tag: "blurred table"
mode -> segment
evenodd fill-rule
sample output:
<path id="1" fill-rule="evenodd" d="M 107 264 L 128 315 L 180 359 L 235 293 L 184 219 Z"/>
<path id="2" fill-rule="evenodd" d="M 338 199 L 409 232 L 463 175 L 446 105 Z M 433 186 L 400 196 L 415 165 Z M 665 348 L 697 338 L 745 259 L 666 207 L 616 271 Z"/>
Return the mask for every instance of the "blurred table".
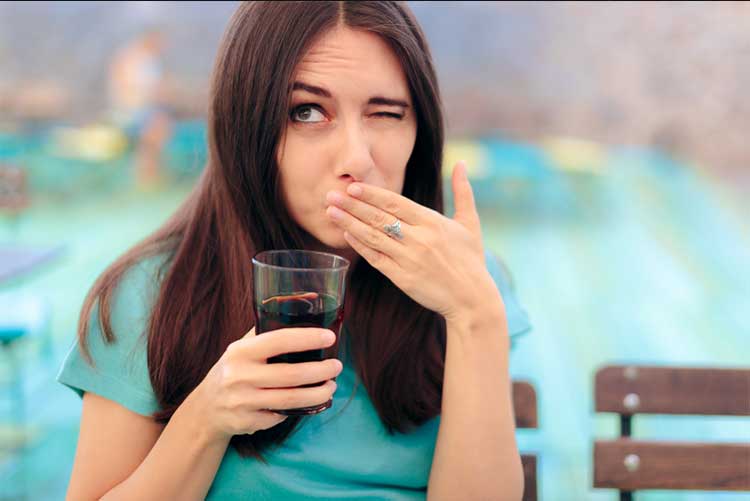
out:
<path id="1" fill-rule="evenodd" d="M 54 261 L 63 255 L 64 246 L 60 245 L 49 247 L 40 247 L 9 245 L 0 244 L 0 285 L 7 281 L 14 279 L 26 273 L 34 271 L 46 264 Z"/>

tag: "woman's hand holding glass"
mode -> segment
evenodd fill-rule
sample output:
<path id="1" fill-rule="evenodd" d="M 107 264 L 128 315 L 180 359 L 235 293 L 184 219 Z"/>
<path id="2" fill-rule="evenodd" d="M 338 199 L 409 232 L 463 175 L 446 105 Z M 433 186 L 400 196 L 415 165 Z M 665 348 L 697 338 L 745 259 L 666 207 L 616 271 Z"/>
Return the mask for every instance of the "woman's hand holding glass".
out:
<path id="1" fill-rule="evenodd" d="M 267 409 L 281 410 L 320 405 L 331 399 L 337 385 L 332 379 L 339 375 L 343 368 L 342 363 L 337 359 L 333 358 L 320 361 L 290 364 L 282 363 L 267 364 L 267 359 L 281 354 L 327 348 L 335 344 L 335 334 L 330 330 L 306 327 L 300 328 L 288 328 L 271 331 L 255 336 L 255 327 L 242 338 L 230 344 L 222 356 L 189 398 L 193 400 L 205 427 L 211 436 L 225 438 L 240 434 L 252 434 L 259 430 L 268 429 L 284 421 L 288 417 L 273 412 Z M 305 388 L 300 386 L 324 382 L 321 386 Z"/>

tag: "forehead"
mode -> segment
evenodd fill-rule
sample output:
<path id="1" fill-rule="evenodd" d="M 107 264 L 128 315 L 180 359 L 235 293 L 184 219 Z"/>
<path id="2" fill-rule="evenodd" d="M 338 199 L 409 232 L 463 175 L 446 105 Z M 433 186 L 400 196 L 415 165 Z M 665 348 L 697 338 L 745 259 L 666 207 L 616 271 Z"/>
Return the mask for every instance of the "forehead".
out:
<path id="1" fill-rule="evenodd" d="M 389 45 L 379 36 L 369 32 L 338 26 L 318 39 L 295 68 L 295 79 L 330 89 L 334 95 L 341 93 L 353 92 L 367 94 L 386 93 L 390 94 L 399 93 L 400 97 L 405 99 L 409 98 L 407 81 L 400 61 Z"/>

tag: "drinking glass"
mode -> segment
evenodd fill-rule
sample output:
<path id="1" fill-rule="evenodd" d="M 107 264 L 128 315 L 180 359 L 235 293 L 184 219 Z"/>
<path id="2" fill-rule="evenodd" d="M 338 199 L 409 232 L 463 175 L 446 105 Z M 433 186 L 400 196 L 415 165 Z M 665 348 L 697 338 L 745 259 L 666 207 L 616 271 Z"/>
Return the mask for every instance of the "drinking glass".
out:
<path id="1" fill-rule="evenodd" d="M 253 259 L 254 312 L 256 321 L 256 335 L 283 328 L 298 327 L 314 327 L 328 329 L 335 333 L 337 340 L 330 350 L 335 353 L 334 349 L 337 345 L 344 314 L 345 282 L 349 261 L 338 255 L 321 252 L 301 250 L 271 250 L 259 253 Z M 295 363 L 325 360 L 327 349 L 316 349 L 307 351 L 282 354 L 268 359 L 267 363 Z M 317 406 L 293 409 L 273 410 L 279 414 L 292 416 L 315 414 L 331 407 L 332 399 L 325 403 Z M 303 386 L 308 387 L 321 386 L 322 382 Z"/>

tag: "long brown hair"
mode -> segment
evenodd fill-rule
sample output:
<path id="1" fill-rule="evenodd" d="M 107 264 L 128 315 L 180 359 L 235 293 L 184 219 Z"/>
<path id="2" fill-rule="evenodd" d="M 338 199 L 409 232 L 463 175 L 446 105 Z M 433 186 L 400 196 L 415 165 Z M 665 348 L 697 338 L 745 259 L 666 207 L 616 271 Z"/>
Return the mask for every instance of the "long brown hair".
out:
<path id="1" fill-rule="evenodd" d="M 213 73 L 208 128 L 209 160 L 194 190 L 173 216 L 156 232 L 115 261 L 96 281 L 83 304 L 78 332 L 85 356 L 91 309 L 98 303 L 102 335 L 108 343 L 115 339 L 110 322 L 112 297 L 125 271 L 147 256 L 166 255 L 160 286 L 147 328 L 150 381 L 162 410 L 154 417 L 165 423 L 232 342 L 253 328 L 251 258 L 255 253 L 268 249 L 301 248 L 312 238 L 293 221 L 283 201 L 275 155 L 288 117 L 294 67 L 317 38 L 339 24 L 375 33 L 386 41 L 400 60 L 407 79 L 417 115 L 417 137 L 406 170 L 402 195 L 442 213 L 443 209 L 441 171 L 444 138 L 442 113 L 437 80 L 426 39 L 411 12 L 404 2 L 253 2 L 243 3 L 234 14 L 222 40 Z M 385 428 L 391 433 L 406 432 L 440 413 L 445 350 L 445 324 L 441 316 L 418 305 L 362 259 L 351 272 L 346 309 L 346 325 L 353 364 Z M 291 417 L 275 427 L 248 435 L 234 436 L 231 442 L 241 455 L 263 459 L 260 451 L 287 438 L 300 420 Z"/>

